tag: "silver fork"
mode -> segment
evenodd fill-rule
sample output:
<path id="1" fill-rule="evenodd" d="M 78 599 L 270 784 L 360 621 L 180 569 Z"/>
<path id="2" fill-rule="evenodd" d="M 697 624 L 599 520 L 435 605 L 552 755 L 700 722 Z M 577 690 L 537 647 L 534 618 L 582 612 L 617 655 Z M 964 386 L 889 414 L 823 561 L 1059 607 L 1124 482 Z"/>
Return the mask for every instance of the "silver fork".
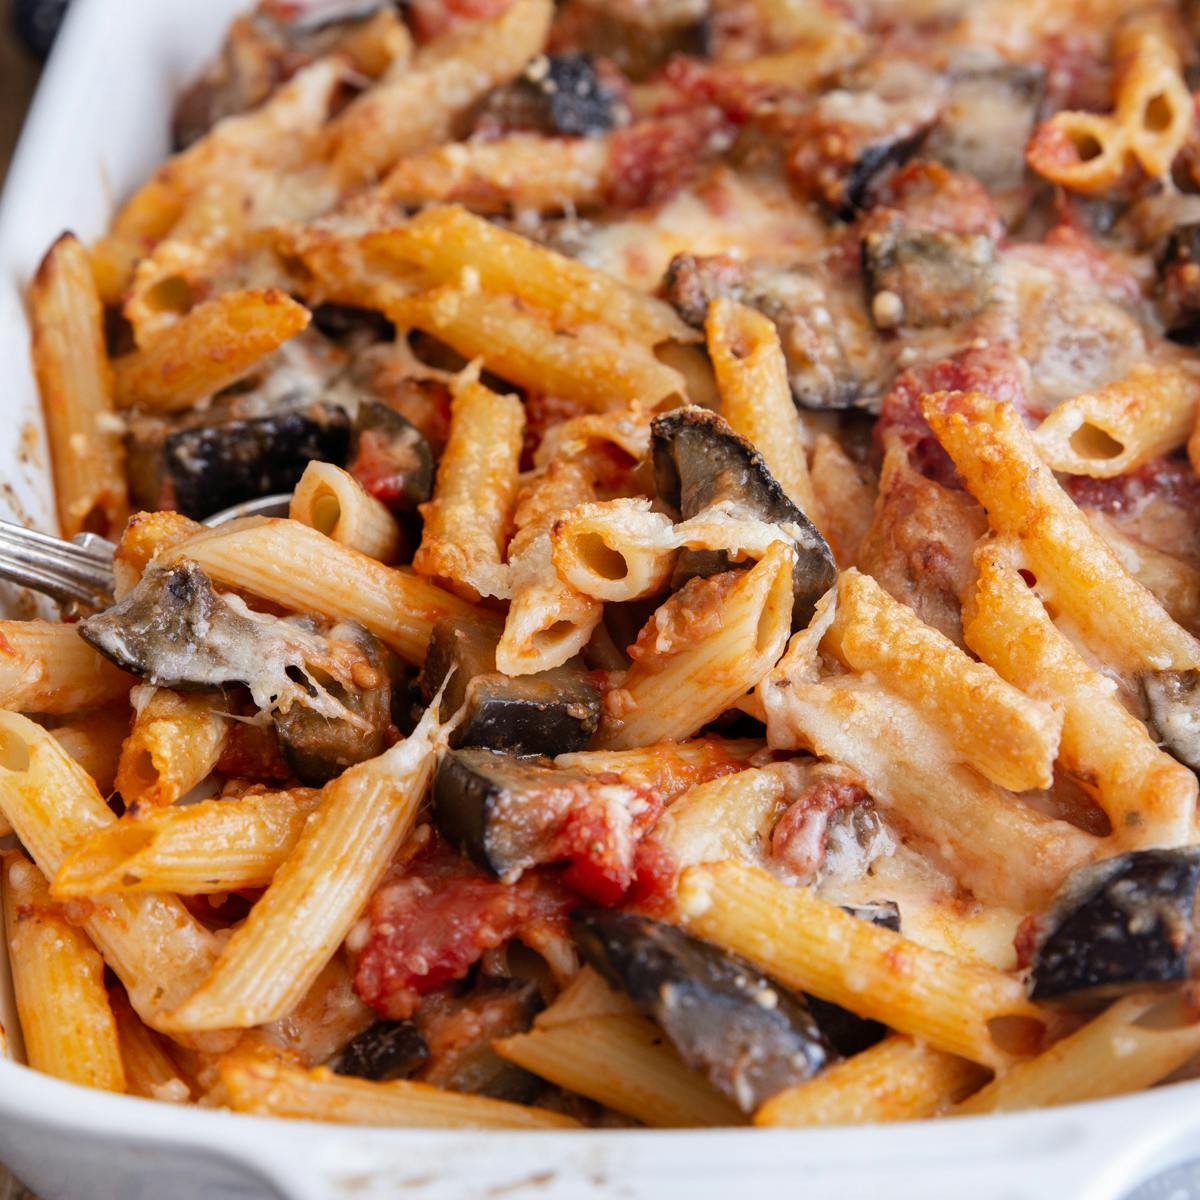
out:
<path id="1" fill-rule="evenodd" d="M 0 521 L 0 579 L 40 592 L 63 604 L 81 604 L 93 608 L 106 608 L 113 600 L 113 559 L 116 548 L 114 543 L 96 534 L 82 532 L 69 541 L 22 527 L 13 523 Z M 276 494 L 249 501 L 221 511 L 205 519 L 204 524 L 214 527 L 243 516 L 286 516 L 291 496 Z"/>

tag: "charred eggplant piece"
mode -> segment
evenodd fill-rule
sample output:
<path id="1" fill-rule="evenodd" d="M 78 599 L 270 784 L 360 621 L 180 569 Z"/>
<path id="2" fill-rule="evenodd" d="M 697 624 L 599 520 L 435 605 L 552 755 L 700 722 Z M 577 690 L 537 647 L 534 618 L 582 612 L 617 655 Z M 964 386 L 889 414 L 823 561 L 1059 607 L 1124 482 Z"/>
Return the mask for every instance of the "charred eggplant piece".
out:
<path id="1" fill-rule="evenodd" d="M 175 565 L 148 568 L 139 584 L 116 605 L 79 623 L 79 635 L 105 657 L 149 683 L 184 691 L 214 689 L 235 683 L 247 686 L 260 710 L 277 706 L 281 712 L 298 702 L 328 717 L 352 717 L 316 680 L 330 674 L 348 682 L 353 666 L 366 665 L 360 652 L 344 644 L 339 648 L 304 624 L 252 611 L 236 595 L 218 596 L 206 574 L 193 562 L 184 558 Z"/>
<path id="2" fill-rule="evenodd" d="M 643 1011 L 658 1023 L 688 1065 L 704 1072 L 711 1083 L 748 1113 L 784 1088 L 808 1079 L 834 1059 L 834 1052 L 802 1000 L 764 977 L 750 964 L 670 926 L 633 913 L 595 910 L 574 915 L 573 928 L 582 954 L 610 983 L 626 992 Z"/>
<path id="3" fill-rule="evenodd" d="M 328 1065 L 335 1073 L 376 1081 L 411 1078 L 428 1062 L 429 1052 L 424 1039 L 412 1021 L 378 1021 L 348 1043 Z"/>
<path id="4" fill-rule="evenodd" d="M 797 560 L 794 572 L 794 624 L 807 624 L 817 601 L 836 580 L 836 568 L 830 547 L 808 517 L 791 501 L 769 471 L 760 454 L 716 413 L 698 408 L 679 408 L 656 418 L 652 424 L 652 446 L 656 490 L 660 500 L 677 510 L 685 521 L 720 503 L 744 511 L 746 516 L 770 523 L 792 525 L 797 537 Z M 723 554 L 681 552 L 673 584 L 677 587 L 696 574 L 708 575 L 730 568 Z"/>
<path id="5" fill-rule="evenodd" d="M 1158 261 L 1159 287 L 1159 309 L 1169 336 L 1188 345 L 1200 343 L 1200 222 L 1179 225 L 1171 234 Z"/>
<path id="6" fill-rule="evenodd" d="M 880 1041 L 887 1034 L 887 1027 L 880 1022 L 864 1018 L 839 1005 L 807 994 L 805 999 L 813 1016 L 822 1032 L 839 1055 L 846 1057 L 859 1053 Z M 841 907 L 852 915 L 896 932 L 900 932 L 900 912 L 895 902 L 888 901 L 872 904 Z"/>
<path id="7" fill-rule="evenodd" d="M 486 749 L 449 750 L 440 760 L 433 786 L 433 805 L 438 827 L 447 838 L 481 866 L 501 878 L 513 877 L 536 863 L 556 817 L 570 802 L 571 791 L 587 783 L 582 771 L 556 771 L 546 758 L 522 758 Z"/>
<path id="8" fill-rule="evenodd" d="M 379 499 L 393 512 L 412 512 L 432 496 L 435 467 L 433 452 L 424 435 L 402 415 L 382 402 L 365 400 L 360 404 L 355 426 L 353 456 L 347 468 L 369 493 Z"/>
<path id="9" fill-rule="evenodd" d="M 1200 847 L 1136 851 L 1088 865 L 1073 872 L 1040 920 L 1041 931 L 1032 961 L 1031 1000 L 1070 1008 L 1088 1008 L 1125 993 L 1178 984 L 1188 979 L 1195 938 L 1195 899 L 1200 877 Z"/>
<path id="10" fill-rule="evenodd" d="M 582 137 L 608 132 L 617 124 L 617 97 L 602 83 L 591 54 L 582 52 L 539 55 L 529 65 L 521 77 L 494 90 L 485 100 L 476 122 L 477 128 L 493 124 L 505 131 L 528 131 L 546 134 Z"/>
<path id="11" fill-rule="evenodd" d="M 360 339 L 367 342 L 384 342 L 393 340 L 395 336 L 395 327 L 383 314 L 375 310 L 329 302 L 317 305 L 312 310 L 312 325 L 324 336 L 333 341 Z"/>
<path id="12" fill-rule="evenodd" d="M 316 681 L 357 720 L 331 718 L 300 705 L 294 705 L 273 717 L 284 759 L 296 778 L 307 786 L 320 787 L 339 775 L 348 767 L 377 756 L 384 750 L 386 737 L 391 721 L 391 677 L 388 651 L 384 645 L 364 628 L 351 621 L 334 626 L 328 636 L 331 642 L 350 642 L 358 648 L 375 677 L 374 686 L 347 687 L 319 672 L 314 672 Z"/>
<path id="13" fill-rule="evenodd" d="M 670 262 L 663 281 L 664 294 L 683 320 L 697 328 L 703 328 L 710 302 L 719 298 L 731 298 L 759 310 L 775 324 L 786 361 L 790 389 L 796 405 L 810 409 L 877 408 L 887 374 L 880 340 L 865 318 L 865 305 L 856 294 L 847 295 L 845 289 L 827 288 L 815 271 L 808 267 L 736 259 L 726 255 L 698 256 L 680 253 Z"/>
<path id="14" fill-rule="evenodd" d="M 1195 771 L 1200 771 L 1200 672 L 1194 670 L 1149 672 L 1141 676 L 1142 691 L 1149 711 L 1149 724 L 1164 749 L 1179 761 Z"/>
<path id="15" fill-rule="evenodd" d="M 518 753 L 554 755 L 583 749 L 600 723 L 600 694 L 576 660 L 550 670 L 513 678 L 495 670 L 495 635 L 462 619 L 444 618 L 435 624 L 421 677 L 421 691 L 428 704 L 453 669 L 442 703 L 442 719 L 447 719 L 465 705 L 467 713 L 449 743 L 455 748 L 473 746 Z"/>
<path id="16" fill-rule="evenodd" d="M 265 495 L 293 490 L 310 460 L 345 463 L 350 443 L 350 421 L 344 409 L 321 401 L 306 408 L 261 417 L 183 429 L 167 436 L 163 445 L 164 476 L 173 496 L 175 509 L 197 520 L 239 503 Z"/>
<path id="17" fill-rule="evenodd" d="M 939 119 L 924 146 L 924 154 L 950 168 L 973 176 L 990 189 L 1009 189 L 1021 184 L 1025 174 L 1024 152 L 1035 125 L 1044 92 L 1045 70 L 1039 63 L 1006 63 L 975 67 L 964 67 L 950 73 L 948 93 Z"/>
<path id="18" fill-rule="evenodd" d="M 871 317 L 878 328 L 890 330 L 902 325 L 917 328 L 945 326 L 961 322 L 983 310 L 991 301 L 994 287 L 995 247 L 987 235 L 909 230 L 898 220 L 885 229 L 869 232 L 860 243 Z"/>

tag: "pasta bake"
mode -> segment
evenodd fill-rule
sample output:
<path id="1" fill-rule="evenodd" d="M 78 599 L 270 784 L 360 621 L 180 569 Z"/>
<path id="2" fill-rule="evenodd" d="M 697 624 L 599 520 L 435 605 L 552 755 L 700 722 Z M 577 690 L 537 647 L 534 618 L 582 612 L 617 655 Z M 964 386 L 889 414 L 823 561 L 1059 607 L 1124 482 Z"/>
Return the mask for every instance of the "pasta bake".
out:
<path id="1" fill-rule="evenodd" d="M 90 245 L 65 231 L 28 285 L 33 341 L 62 535 L 97 534 L 114 544 L 111 602 L 44 620 L 0 620 L 0 893 L 24 1060 L 74 1083 L 169 1102 L 354 1124 L 491 1129 L 824 1125 L 941 1118 L 1073 1103 L 1193 1078 L 1200 1068 L 1197 783 L 1200 760 L 1200 454 L 1200 11 L 1194 5 L 936 0 L 440 0 L 356 4 L 259 0 L 176 104 L 169 156 Z M 234 506 L 278 494 L 289 515 L 208 521 Z"/>

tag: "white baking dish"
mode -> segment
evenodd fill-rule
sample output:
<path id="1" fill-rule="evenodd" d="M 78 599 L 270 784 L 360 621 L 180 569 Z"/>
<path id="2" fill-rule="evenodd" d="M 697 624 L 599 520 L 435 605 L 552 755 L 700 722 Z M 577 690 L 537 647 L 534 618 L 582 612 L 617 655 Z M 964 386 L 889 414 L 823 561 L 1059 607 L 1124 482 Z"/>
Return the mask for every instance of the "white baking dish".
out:
<path id="1" fill-rule="evenodd" d="M 582 1196 L 724 1200 L 738 1194 L 755 1197 L 1017 1200 L 1056 1197 L 1199 1196 L 1180 1176 L 1181 1191 L 1137 1188 L 1156 1172 L 1200 1155 L 1200 1082 L 1121 1100 L 1003 1118 L 805 1132 L 594 1132 L 574 1134 L 446 1133 L 371 1130 L 257 1119 L 116 1097 L 67 1085 L 0 1060 L 0 1156 L 47 1200 L 256 1200 L 364 1200 L 484 1197 L 548 1200 Z M 103 230 L 114 198 L 127 193 L 166 152 L 168 115 L 174 91 L 216 48 L 229 17 L 250 0 L 75 0 L 26 131 L 0 209 L 0 515 L 54 528 L 21 293 L 48 243 L 65 227 L 89 238 Z M 0 948 L 0 1022 L 15 1028 L 3 952 Z M 18 598 L 6 592 L 0 604 L 15 612 Z"/>

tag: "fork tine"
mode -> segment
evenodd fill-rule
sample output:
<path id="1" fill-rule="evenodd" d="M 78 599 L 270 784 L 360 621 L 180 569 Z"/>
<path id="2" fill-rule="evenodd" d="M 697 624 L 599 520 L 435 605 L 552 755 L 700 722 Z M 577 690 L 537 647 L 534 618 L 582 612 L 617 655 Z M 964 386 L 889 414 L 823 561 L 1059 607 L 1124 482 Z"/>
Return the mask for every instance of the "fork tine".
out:
<path id="1" fill-rule="evenodd" d="M 103 592 L 66 579 L 48 570 L 27 564 L 0 560 L 0 579 L 41 592 L 62 603 L 76 601 L 94 606 L 104 604 L 106 597 Z"/>
<path id="2" fill-rule="evenodd" d="M 26 566 L 60 578 L 67 583 L 88 589 L 91 593 L 112 588 L 112 565 L 89 557 L 82 558 L 61 552 L 58 547 L 50 549 L 36 543 L 22 544 L 18 539 L 7 539 L 0 535 L 0 561 Z"/>
<path id="3" fill-rule="evenodd" d="M 112 562 L 113 548 L 110 543 L 82 545 L 54 537 L 7 522 L 0 521 L 0 543 L 21 547 L 39 547 L 63 559 L 76 559 L 108 565 Z"/>

